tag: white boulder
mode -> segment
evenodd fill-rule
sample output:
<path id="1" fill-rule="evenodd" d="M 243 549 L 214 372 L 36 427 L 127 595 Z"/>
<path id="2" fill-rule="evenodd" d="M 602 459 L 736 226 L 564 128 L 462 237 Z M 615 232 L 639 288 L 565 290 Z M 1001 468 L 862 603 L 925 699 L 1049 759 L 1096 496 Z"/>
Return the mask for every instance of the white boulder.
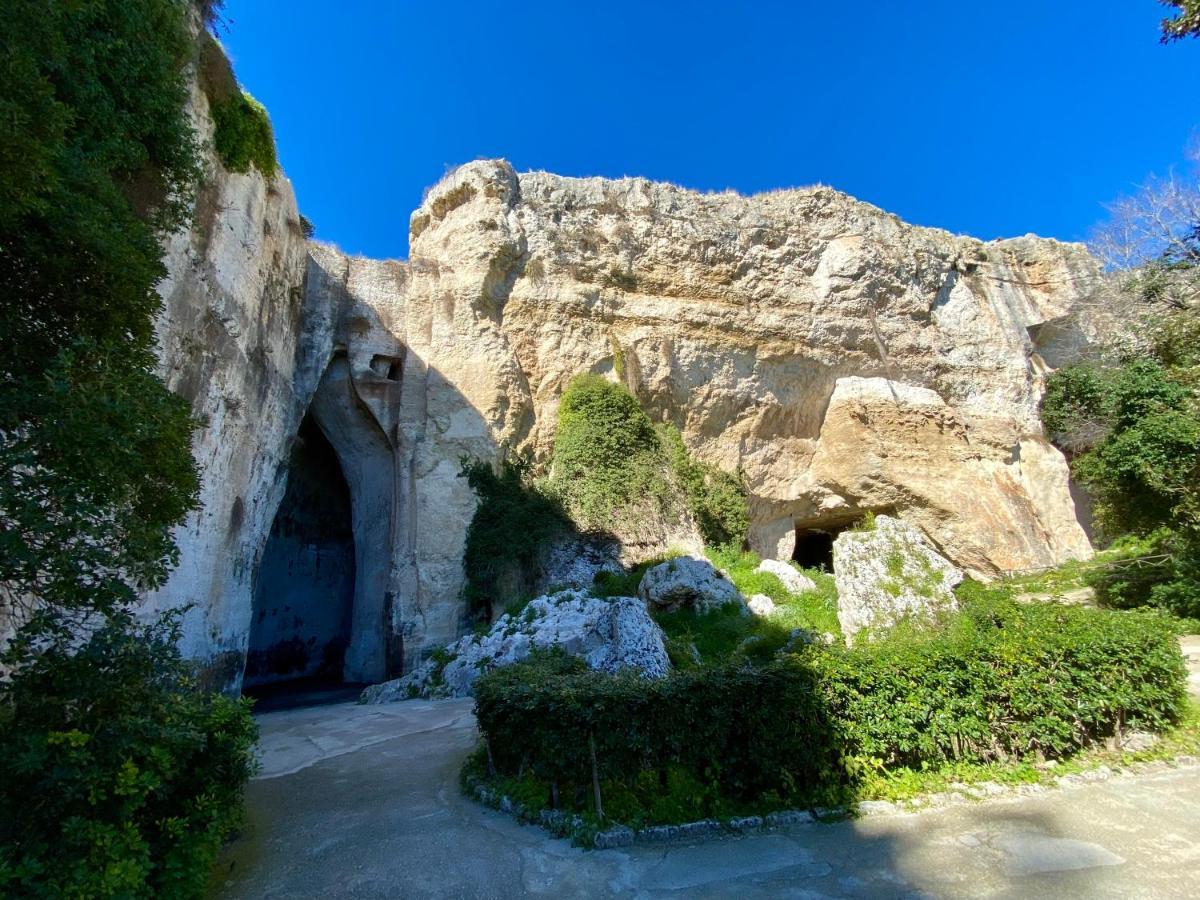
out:
<path id="1" fill-rule="evenodd" d="M 953 590 L 963 579 L 963 573 L 934 550 L 922 533 L 911 524 L 888 516 L 879 515 L 872 530 L 842 532 L 833 544 L 834 575 L 838 593 L 838 619 L 848 644 L 853 642 L 856 634 L 863 629 L 886 628 L 902 620 L 931 621 L 940 614 L 957 608 Z"/>
<path id="2" fill-rule="evenodd" d="M 747 603 L 748 608 L 752 614 L 762 617 L 767 617 L 773 614 L 776 610 L 776 606 L 774 602 L 769 596 L 762 594 L 756 594 L 751 597 Z"/>
<path id="3" fill-rule="evenodd" d="M 788 592 L 794 594 L 800 594 L 817 590 L 816 584 L 809 578 L 784 561 L 775 559 L 762 559 L 756 571 L 770 574 L 775 576 L 781 581 Z"/>
<path id="4" fill-rule="evenodd" d="M 422 697 L 453 697 L 470 696 L 475 679 L 485 671 L 525 660 L 533 649 L 555 647 L 583 659 L 592 669 L 611 673 L 632 668 L 647 677 L 663 677 L 670 669 L 662 631 L 650 617 L 644 604 L 635 597 L 595 598 L 574 589 L 533 599 L 517 617 L 502 615 L 485 634 L 464 636 L 404 677 L 367 688 L 362 695 L 363 702 L 378 703 Z"/>
<path id="5" fill-rule="evenodd" d="M 647 605 L 655 610 L 672 611 L 687 607 L 701 613 L 732 603 L 745 604 L 735 585 L 706 560 L 689 557 L 678 557 L 653 567 L 646 571 L 638 588 L 638 594 Z"/>

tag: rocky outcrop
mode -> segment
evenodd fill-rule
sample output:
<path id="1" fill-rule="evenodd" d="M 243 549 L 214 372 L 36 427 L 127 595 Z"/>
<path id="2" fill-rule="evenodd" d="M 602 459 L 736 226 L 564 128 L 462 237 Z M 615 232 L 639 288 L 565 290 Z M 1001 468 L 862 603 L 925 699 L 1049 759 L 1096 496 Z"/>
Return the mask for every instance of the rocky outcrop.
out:
<path id="1" fill-rule="evenodd" d="M 731 603 L 744 604 L 743 599 L 735 586 L 706 560 L 687 557 L 678 557 L 652 567 L 645 572 L 638 588 L 639 597 L 653 610 L 668 612 L 686 608 L 702 613 L 717 609 Z"/>
<path id="2" fill-rule="evenodd" d="M 214 154 L 209 154 L 209 172 L 194 209 L 190 228 L 172 236 L 166 246 L 167 278 L 158 286 L 164 305 L 156 326 L 162 374 L 168 386 L 187 399 L 204 423 L 194 436 L 193 451 L 201 473 L 199 508 L 175 531 L 181 559 L 165 585 L 147 598 L 147 612 L 193 603 L 183 623 L 182 651 L 206 665 L 209 684 L 237 688 L 246 656 L 254 575 L 284 489 L 283 465 L 332 347 L 335 313 L 302 289 L 308 249 L 291 186 L 283 177 L 266 178 L 254 170 L 244 174 L 226 172 Z M 211 142 L 212 127 L 205 95 L 196 87 L 192 107 L 200 137 Z"/>
<path id="3" fill-rule="evenodd" d="M 642 180 L 569 179 L 544 173 L 518 174 L 504 161 L 479 161 L 457 169 L 431 190 L 410 221 L 411 257 L 407 263 L 355 259 L 323 245 L 305 245 L 287 181 L 214 170 L 190 232 L 171 240 L 160 330 L 165 375 L 208 421 L 195 442 L 203 473 L 202 508 L 180 531 L 182 563 L 153 605 L 197 604 L 186 625 L 185 648 L 237 684 L 254 607 L 255 573 L 286 481 L 285 460 L 304 414 L 312 415 L 336 452 L 351 495 L 356 565 L 353 638 L 346 654 L 346 675 L 373 680 L 408 671 L 464 630 L 462 551 L 476 501 L 459 473 L 462 458 L 493 460 L 514 451 L 548 462 L 561 394 L 574 374 L 592 372 L 625 382 L 654 420 L 675 423 L 696 458 L 744 476 L 750 495 L 751 547 L 766 558 L 791 559 L 799 532 L 836 533 L 871 510 L 917 525 L 953 562 L 979 578 L 1088 556 L 1091 548 L 1075 517 L 1064 459 L 1043 439 L 1037 411 L 1047 367 L 1086 342 L 1071 313 L 1099 282 L 1099 267 L 1082 247 L 1028 237 L 987 243 L 913 225 L 825 187 L 748 196 L 698 193 Z M 635 552 L 643 558 L 665 550 L 665 532 Z"/>
<path id="4" fill-rule="evenodd" d="M 963 573 L 933 549 L 920 531 L 911 524 L 886 516 L 878 516 L 870 529 L 843 532 L 834 543 L 834 573 L 838 594 L 838 620 L 848 645 L 864 629 L 883 630 L 905 620 L 917 623 L 931 622 L 941 614 L 958 608 L 952 591 L 963 579 Z"/>
<path id="5" fill-rule="evenodd" d="M 612 673 L 630 668 L 647 677 L 663 677 L 670 668 L 662 631 L 649 616 L 643 603 L 634 597 L 598 599 L 579 591 L 566 591 L 534 599 L 516 616 L 503 615 L 485 635 L 470 635 L 446 647 L 407 676 L 365 689 L 362 701 L 377 703 L 423 697 L 457 697 L 470 695 L 473 682 L 483 672 L 525 660 L 534 649 L 556 648 L 583 659 L 593 670 Z"/>

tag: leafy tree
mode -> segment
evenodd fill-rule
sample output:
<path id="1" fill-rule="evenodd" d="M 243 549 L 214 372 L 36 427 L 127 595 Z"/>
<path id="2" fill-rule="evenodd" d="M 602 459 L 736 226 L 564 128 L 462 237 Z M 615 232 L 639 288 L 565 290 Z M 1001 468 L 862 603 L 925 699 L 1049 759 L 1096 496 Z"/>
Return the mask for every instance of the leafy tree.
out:
<path id="1" fill-rule="evenodd" d="M 164 274 L 160 236 L 182 223 L 200 173 L 199 149 L 186 112 L 187 88 L 184 67 L 195 54 L 186 0 L 92 0 L 76 3 L 9 0 L 0 47 L 0 267 L 0 600 L 12 617 L 16 603 L 105 612 L 133 599 L 135 589 L 160 583 L 174 557 L 169 530 L 193 503 L 198 483 L 188 448 L 192 422 L 186 402 L 171 394 L 154 374 L 153 319 L 161 304 L 154 287 Z"/>
<path id="2" fill-rule="evenodd" d="M 244 703 L 199 691 L 177 651 L 177 615 L 147 626 L 137 626 L 126 614 L 115 614 L 79 647 L 57 643 L 41 649 L 28 630 L 3 656 L 10 673 L 0 717 L 0 895 L 30 897 L 182 898 L 201 895 L 212 860 L 229 830 L 239 820 L 242 789 L 252 770 L 256 730 Z"/>
<path id="3" fill-rule="evenodd" d="M 1177 12 L 1171 17 L 1162 20 L 1162 39 L 1164 43 L 1190 36 L 1195 37 L 1200 35 L 1200 0 L 1161 0 L 1162 5 L 1174 8 Z"/>
<path id="4" fill-rule="evenodd" d="M 161 584 L 177 554 L 169 531 L 196 501 L 197 477 L 189 447 L 194 422 L 186 401 L 170 393 L 155 374 L 153 328 L 160 301 L 154 286 L 165 275 L 160 239 L 184 221 L 202 166 L 189 118 L 186 67 L 196 56 L 191 17 L 214 15 L 219 3 L 184 0 L 7 0 L 0 37 L 0 341 L 0 624 L 21 626 L 0 661 L 0 892 L 7 896 L 82 897 L 187 897 L 201 893 L 211 861 L 236 818 L 251 761 L 254 727 L 245 706 L 200 692 L 177 648 L 176 619 L 141 627 L 130 614 L 139 589 Z"/>

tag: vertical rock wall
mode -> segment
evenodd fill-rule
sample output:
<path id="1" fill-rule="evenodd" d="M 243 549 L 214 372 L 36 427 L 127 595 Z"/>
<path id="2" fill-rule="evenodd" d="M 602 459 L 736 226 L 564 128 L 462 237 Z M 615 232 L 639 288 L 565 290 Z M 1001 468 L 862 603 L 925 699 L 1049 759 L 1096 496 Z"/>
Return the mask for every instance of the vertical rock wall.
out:
<path id="1" fill-rule="evenodd" d="M 952 561 L 979 576 L 1085 557 L 1091 549 L 1075 517 L 1063 457 L 1043 439 L 1037 410 L 1047 369 L 1085 342 L 1071 313 L 1099 282 L 1099 269 L 1082 247 L 1029 238 L 987 243 L 915 226 L 824 187 L 762 195 L 702 194 L 640 180 L 568 179 L 542 173 L 518 175 L 502 160 L 465 165 L 432 189 L 412 220 L 409 262 L 361 260 L 303 240 L 287 181 L 213 170 L 190 232 L 171 241 L 161 334 L 164 375 L 207 419 L 194 448 L 203 473 L 202 508 L 179 531 L 182 563 L 151 605 L 196 603 L 187 620 L 184 650 L 213 664 L 214 682 L 236 687 L 247 647 L 254 579 L 286 480 L 285 460 L 306 411 L 333 446 L 349 489 L 356 572 L 346 677 L 374 681 L 412 669 L 424 653 L 462 633 L 462 551 L 475 500 L 459 473 L 462 457 L 490 460 L 515 449 L 548 459 L 562 390 L 575 374 L 594 371 L 625 382 L 656 420 L 674 422 L 698 457 L 744 476 L 751 492 L 752 546 L 767 557 L 791 556 L 797 529 L 841 527 L 868 509 L 894 514 L 919 527 Z"/>

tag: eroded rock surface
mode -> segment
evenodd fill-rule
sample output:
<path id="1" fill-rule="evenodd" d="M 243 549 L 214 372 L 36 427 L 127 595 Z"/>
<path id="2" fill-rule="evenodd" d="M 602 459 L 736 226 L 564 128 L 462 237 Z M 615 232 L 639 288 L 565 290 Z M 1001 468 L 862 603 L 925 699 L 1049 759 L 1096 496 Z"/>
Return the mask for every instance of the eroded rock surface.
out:
<path id="1" fill-rule="evenodd" d="M 722 607 L 730 603 L 744 604 L 744 600 L 732 582 L 706 560 L 689 557 L 678 557 L 652 567 L 646 571 L 638 588 L 638 595 L 651 609 L 668 612 L 686 608 L 702 613 Z"/>
<path id="2" fill-rule="evenodd" d="M 153 602 L 160 606 L 195 602 L 184 647 L 238 683 L 252 611 L 252 582 L 284 486 L 289 446 L 306 411 L 312 412 L 341 461 L 352 496 L 358 573 L 348 676 L 374 678 L 403 673 L 466 629 L 461 555 L 476 500 L 459 472 L 462 457 L 493 461 L 514 450 L 548 461 L 562 392 L 580 371 L 602 374 L 626 384 L 654 420 L 674 423 L 697 458 L 744 476 L 750 493 L 750 546 L 765 558 L 791 559 L 799 529 L 837 530 L 872 510 L 917 524 L 957 566 L 978 577 L 1087 557 L 1091 548 L 1075 517 L 1064 457 L 1043 439 L 1037 412 L 1046 372 L 1087 344 L 1072 312 L 1100 283 L 1100 268 L 1081 246 L 1029 237 L 986 243 L 907 223 L 824 186 L 757 195 L 703 194 L 639 179 L 577 179 L 515 171 L 504 161 L 478 161 L 457 169 L 431 190 L 411 220 L 408 262 L 363 260 L 303 239 L 287 181 L 215 171 L 191 230 L 170 242 L 161 331 L 164 374 L 209 422 L 195 442 L 203 476 L 202 508 L 180 532 L 181 565 Z M 691 536 L 652 524 L 620 553 L 624 564 L 691 543 Z"/>
<path id="3" fill-rule="evenodd" d="M 365 702 L 379 703 L 423 697 L 467 697 L 476 678 L 485 671 L 525 660 L 535 648 L 557 648 L 582 659 L 594 670 L 611 673 L 631 668 L 648 677 L 663 677 L 670 669 L 662 632 L 639 599 L 626 597 L 599 599 L 571 590 L 534 599 L 517 617 L 502 615 L 485 635 L 469 635 L 450 645 L 405 677 L 367 688 L 362 697 Z"/>
<path id="4" fill-rule="evenodd" d="M 870 530 L 844 531 L 834 543 L 834 573 L 838 594 L 838 619 L 848 644 L 864 629 L 885 629 L 903 620 L 926 622 L 957 608 L 953 590 L 963 579 L 963 573 L 938 553 L 919 530 L 911 524 L 886 516 L 877 516 Z"/>

